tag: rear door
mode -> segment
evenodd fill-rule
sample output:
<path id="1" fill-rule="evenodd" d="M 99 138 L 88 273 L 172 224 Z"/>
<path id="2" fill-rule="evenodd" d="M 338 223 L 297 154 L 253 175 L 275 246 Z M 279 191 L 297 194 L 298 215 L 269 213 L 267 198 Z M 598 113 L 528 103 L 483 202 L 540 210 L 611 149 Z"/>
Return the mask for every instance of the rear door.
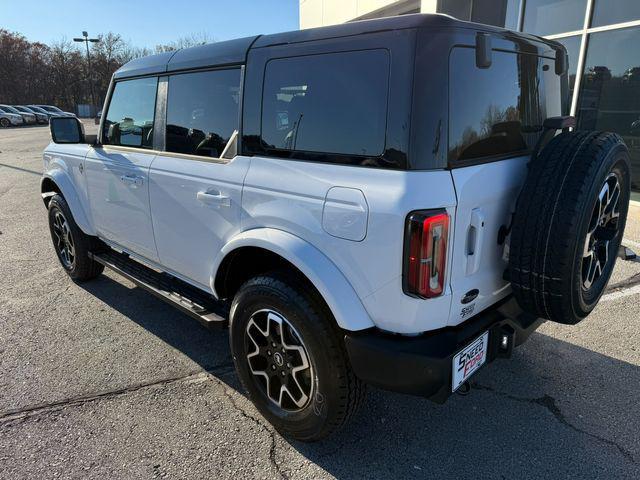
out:
<path id="1" fill-rule="evenodd" d="M 449 324 L 456 325 L 485 309 L 510 293 L 509 284 L 504 278 L 508 255 L 508 239 L 505 241 L 517 197 L 526 175 L 530 153 L 542 130 L 542 124 L 545 118 L 562 114 L 562 103 L 560 93 L 561 77 L 555 74 L 553 60 L 535 55 L 493 50 L 491 67 L 482 70 L 475 65 L 475 49 L 465 47 L 454 47 L 450 56 L 449 125 L 449 139 L 448 158 L 458 202 L 454 227 L 454 251 L 450 281 L 453 295 Z"/>
<path id="2" fill-rule="evenodd" d="M 167 85 L 166 113 L 158 113 L 166 119 L 164 151 L 155 158 L 150 170 L 150 191 L 151 213 L 160 263 L 169 270 L 204 288 L 209 288 L 213 261 L 221 248 L 231 237 L 240 231 L 242 185 L 250 163 L 250 158 L 222 154 L 239 124 L 239 101 L 242 70 L 238 67 L 214 70 L 173 74 L 161 81 Z"/>

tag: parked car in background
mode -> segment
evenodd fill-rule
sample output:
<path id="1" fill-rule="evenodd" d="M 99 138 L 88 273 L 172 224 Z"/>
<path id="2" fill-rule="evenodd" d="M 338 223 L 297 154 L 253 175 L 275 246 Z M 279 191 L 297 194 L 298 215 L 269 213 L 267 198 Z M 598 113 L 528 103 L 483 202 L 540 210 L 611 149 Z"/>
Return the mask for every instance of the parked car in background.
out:
<path id="1" fill-rule="evenodd" d="M 75 113 L 67 112 L 63 111 L 57 107 L 49 105 L 36 105 L 46 111 L 53 116 L 57 116 L 76 117 Z"/>
<path id="2" fill-rule="evenodd" d="M 102 114 L 102 109 L 98 111 L 94 120 L 96 125 L 99 125 L 100 123 L 101 118 Z"/>
<path id="3" fill-rule="evenodd" d="M 26 107 L 37 113 L 39 113 L 43 115 L 46 115 L 48 121 L 52 115 L 53 117 L 53 114 L 36 105 L 26 105 Z"/>
<path id="4" fill-rule="evenodd" d="M 1 106 L 0 109 L 0 126 L 4 128 L 12 126 L 19 126 L 24 124 L 24 118 L 19 114 L 12 113 L 7 110 L 6 112 Z"/>
<path id="5" fill-rule="evenodd" d="M 37 123 L 42 124 L 48 124 L 49 116 L 45 113 L 40 113 L 28 107 L 20 105 L 14 105 L 13 107 L 21 113 L 26 113 L 35 115 Z"/>
<path id="6" fill-rule="evenodd" d="M 4 105 L 0 104 L 0 108 L 9 113 L 20 115 L 22 117 L 25 124 L 35 124 L 37 121 L 35 114 L 30 112 L 22 112 L 13 107 L 9 105 Z"/>

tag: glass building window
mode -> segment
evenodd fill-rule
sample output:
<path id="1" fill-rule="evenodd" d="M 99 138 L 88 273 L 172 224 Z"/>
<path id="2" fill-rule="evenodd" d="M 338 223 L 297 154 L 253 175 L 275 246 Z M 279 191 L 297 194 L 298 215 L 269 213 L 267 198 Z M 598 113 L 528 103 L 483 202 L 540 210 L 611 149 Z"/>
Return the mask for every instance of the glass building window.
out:
<path id="1" fill-rule="evenodd" d="M 508 29 L 516 31 L 519 30 L 519 24 L 520 6 L 523 0 L 508 0 L 505 13 L 504 27 Z M 496 26 L 502 26 L 501 24 Z"/>
<path id="2" fill-rule="evenodd" d="M 587 0 L 527 0 L 525 3 L 524 22 L 523 31 L 529 33 L 543 36 L 579 30 L 583 29 L 586 10 Z"/>
<path id="3" fill-rule="evenodd" d="M 440 0 L 437 11 L 440 13 L 445 13 L 461 20 L 503 27 L 514 30 L 518 29 L 518 19 L 520 3 L 523 0 Z"/>
<path id="4" fill-rule="evenodd" d="M 443 13 L 462 20 L 469 21 L 471 18 L 471 10 L 472 0 L 440 0 L 438 7 L 438 12 Z"/>
<path id="5" fill-rule="evenodd" d="M 569 80 L 569 99 L 571 99 L 573 95 L 573 91 L 577 74 L 577 67 L 580 51 L 581 39 L 583 38 L 579 35 L 573 36 L 555 40 L 560 43 L 566 48 L 569 60 L 568 70 Z"/>
<path id="6" fill-rule="evenodd" d="M 614 131 L 622 136 L 630 150 L 632 167 L 632 189 L 640 189 L 640 49 L 628 47 L 640 44 L 640 28 L 630 28 L 590 34 L 579 98 L 577 117 L 580 129 Z"/>
<path id="7" fill-rule="evenodd" d="M 166 150 L 172 152 L 219 158 L 234 130 L 238 128 L 239 106 L 240 70 L 236 69 L 211 71 L 173 75 L 169 77 L 167 106 L 166 133 Z"/>
<path id="8" fill-rule="evenodd" d="M 262 126 L 262 142 L 268 150 L 277 155 L 293 151 L 375 157 L 383 154 L 385 144 L 390 58 L 387 50 L 379 49 L 277 59 L 268 62 L 265 71 L 263 97 Z"/>
<path id="9" fill-rule="evenodd" d="M 592 27 L 596 27 L 636 20 L 640 19 L 640 0 L 595 0 L 594 9 L 592 19 Z"/>

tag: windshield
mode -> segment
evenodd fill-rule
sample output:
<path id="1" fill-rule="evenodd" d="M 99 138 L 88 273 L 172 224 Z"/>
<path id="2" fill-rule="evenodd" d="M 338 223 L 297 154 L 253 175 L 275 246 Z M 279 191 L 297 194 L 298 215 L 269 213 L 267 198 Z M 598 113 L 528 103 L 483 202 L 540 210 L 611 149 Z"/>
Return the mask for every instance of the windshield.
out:
<path id="1" fill-rule="evenodd" d="M 15 106 L 14 108 L 22 112 L 29 113 L 34 113 L 31 110 L 25 107 L 21 106 Z"/>
<path id="2" fill-rule="evenodd" d="M 30 106 L 29 108 L 33 111 L 38 112 L 36 113 L 41 113 L 45 114 L 47 113 L 44 109 L 34 106 Z"/>
<path id="3" fill-rule="evenodd" d="M 43 106 L 41 107 L 50 112 L 61 113 L 63 111 L 58 108 L 53 106 Z"/>

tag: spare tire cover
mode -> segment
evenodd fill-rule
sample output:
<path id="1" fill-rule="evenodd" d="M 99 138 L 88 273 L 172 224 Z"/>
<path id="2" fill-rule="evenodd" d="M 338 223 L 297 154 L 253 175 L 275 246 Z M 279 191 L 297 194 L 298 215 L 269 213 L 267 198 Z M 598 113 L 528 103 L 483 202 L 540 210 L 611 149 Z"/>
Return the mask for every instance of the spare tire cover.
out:
<path id="1" fill-rule="evenodd" d="M 553 138 L 531 163 L 525 183 L 517 201 L 510 238 L 508 274 L 515 298 L 524 310 L 537 316 L 566 324 L 576 324 L 591 312 L 599 300 L 612 273 L 625 226 L 630 195 L 630 164 L 628 151 L 622 139 L 616 133 L 577 131 L 562 133 Z"/>

